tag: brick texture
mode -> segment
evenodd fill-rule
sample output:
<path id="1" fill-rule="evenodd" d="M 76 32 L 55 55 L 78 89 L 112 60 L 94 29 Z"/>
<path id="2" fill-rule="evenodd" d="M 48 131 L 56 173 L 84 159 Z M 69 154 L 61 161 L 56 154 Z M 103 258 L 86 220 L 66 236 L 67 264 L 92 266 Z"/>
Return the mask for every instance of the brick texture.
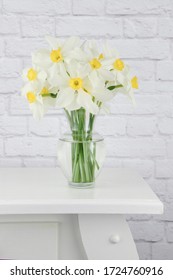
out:
<path id="1" fill-rule="evenodd" d="M 133 0 L 123 0 L 119 1 L 115 0 L 108 0 L 107 4 L 107 8 L 106 10 L 108 14 L 123 15 L 131 15 L 136 14 L 134 15 L 141 14 L 153 14 L 158 15 L 163 14 L 167 14 L 173 11 L 173 5 L 171 0 L 165 0 L 164 2 L 161 0 L 152 0 L 154 1 L 147 0 L 143 1 Z"/>
<path id="2" fill-rule="evenodd" d="M 124 22 L 124 34 L 126 37 L 133 38 L 137 37 L 138 38 L 146 38 L 155 37 L 157 33 L 157 19 L 155 18 L 136 18 L 134 19 L 125 19 Z"/>
<path id="3" fill-rule="evenodd" d="M 143 1 L 135 0 L 20 0 L 0 0 L 0 167 L 8 167 L 57 166 L 57 138 L 67 129 L 67 123 L 61 111 L 52 108 L 42 121 L 38 122 L 33 119 L 26 100 L 20 96 L 20 90 L 22 86 L 20 75 L 22 68 L 28 66 L 31 60 L 31 52 L 40 48 L 47 46 L 43 36 L 51 34 L 62 38 L 73 35 L 78 35 L 85 39 L 90 38 L 96 38 L 99 42 L 106 38 L 111 45 L 117 48 L 122 58 L 133 68 L 133 72 L 139 77 L 139 91 L 136 95 L 136 107 L 132 106 L 126 96 L 118 95 L 110 105 L 111 114 L 98 116 L 95 128 L 100 134 L 105 136 L 107 147 L 107 158 L 104 166 L 127 167 L 134 168 L 141 174 L 164 203 L 165 210 L 164 215 L 132 215 L 128 217 L 129 222 L 137 247 L 141 259 L 173 259 L 173 44 L 172 40 L 173 36 L 173 0 L 147 0 Z"/>
<path id="4" fill-rule="evenodd" d="M 57 18 L 56 23 L 56 34 L 59 36 L 70 36 L 75 34 L 76 35 L 89 36 L 87 37 L 94 36 L 107 36 L 120 37 L 122 32 L 121 19 L 116 19 L 100 17 L 96 18 L 90 17 L 73 17 L 65 18 L 67 17 L 63 17 L 61 18 Z"/>
<path id="5" fill-rule="evenodd" d="M 51 17 L 34 17 L 26 16 L 28 17 L 23 17 L 21 21 L 21 31 L 23 36 L 26 37 L 43 37 L 47 34 L 48 35 L 54 35 L 54 31 L 55 19 Z"/>
<path id="6" fill-rule="evenodd" d="M 16 34 L 20 33 L 19 19 L 15 16 L 1 16 L 0 19 L 0 34 L 8 34 L 6 35 L 12 34 Z"/>
<path id="7" fill-rule="evenodd" d="M 0 56 L 3 56 L 4 52 L 4 40 L 0 38 Z"/>
<path id="8" fill-rule="evenodd" d="M 62 0 L 64 1 L 58 0 L 41 0 L 33 1 L 35 0 L 30 1 L 26 0 L 12 0 L 14 1 L 8 0 L 4 0 L 3 3 L 5 12 L 9 13 L 32 14 L 30 15 L 35 14 L 39 15 L 42 14 L 57 15 L 62 14 L 62 15 L 70 13 L 71 9 L 70 0 Z"/>
<path id="9" fill-rule="evenodd" d="M 72 10 L 74 15 L 103 15 L 105 11 L 104 12 L 105 6 L 105 1 L 103 0 L 96 0 L 92 1 L 84 0 L 73 0 L 73 8 Z"/>

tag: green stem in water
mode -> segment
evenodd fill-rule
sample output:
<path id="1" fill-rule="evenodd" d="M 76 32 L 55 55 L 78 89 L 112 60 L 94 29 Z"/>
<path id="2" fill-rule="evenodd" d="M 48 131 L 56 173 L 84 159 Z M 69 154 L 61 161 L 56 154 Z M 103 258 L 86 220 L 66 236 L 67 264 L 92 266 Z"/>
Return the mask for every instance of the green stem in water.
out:
<path id="1" fill-rule="evenodd" d="M 70 111 L 65 110 L 70 126 L 72 133 L 73 142 L 71 146 L 72 160 L 72 181 L 75 183 L 82 183 L 93 182 L 95 178 L 95 168 L 99 169 L 99 167 L 96 158 L 96 143 L 93 143 L 92 140 L 93 124 L 94 126 L 95 115 L 91 114 L 89 116 L 88 128 L 86 128 L 86 113 L 85 109 L 81 108 L 81 109 L 68 112 Z"/>

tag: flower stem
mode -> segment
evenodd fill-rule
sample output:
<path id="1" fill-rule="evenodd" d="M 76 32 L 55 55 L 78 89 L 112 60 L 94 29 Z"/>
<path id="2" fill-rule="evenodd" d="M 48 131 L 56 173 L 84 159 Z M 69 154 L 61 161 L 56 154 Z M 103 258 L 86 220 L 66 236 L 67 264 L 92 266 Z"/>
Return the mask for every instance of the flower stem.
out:
<path id="1" fill-rule="evenodd" d="M 68 112 L 66 109 L 65 111 L 71 128 L 73 141 L 71 149 L 72 157 L 72 182 L 77 183 L 82 183 L 93 182 L 95 178 L 95 168 L 99 169 L 99 167 L 96 158 L 96 143 L 93 143 L 92 140 L 93 124 L 94 126 L 95 115 L 90 113 L 89 116 L 88 127 L 86 126 L 87 122 L 87 115 L 85 109 L 81 108 L 81 109 Z"/>

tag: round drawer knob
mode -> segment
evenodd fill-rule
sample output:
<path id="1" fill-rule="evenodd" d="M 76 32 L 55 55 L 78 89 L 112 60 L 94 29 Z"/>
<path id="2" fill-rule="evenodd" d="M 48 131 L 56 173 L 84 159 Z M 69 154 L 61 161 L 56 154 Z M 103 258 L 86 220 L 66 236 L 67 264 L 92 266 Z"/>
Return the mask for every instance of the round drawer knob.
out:
<path id="1" fill-rule="evenodd" d="M 119 235 L 115 234 L 113 235 L 111 235 L 109 239 L 110 243 L 115 244 L 120 242 L 120 238 Z"/>

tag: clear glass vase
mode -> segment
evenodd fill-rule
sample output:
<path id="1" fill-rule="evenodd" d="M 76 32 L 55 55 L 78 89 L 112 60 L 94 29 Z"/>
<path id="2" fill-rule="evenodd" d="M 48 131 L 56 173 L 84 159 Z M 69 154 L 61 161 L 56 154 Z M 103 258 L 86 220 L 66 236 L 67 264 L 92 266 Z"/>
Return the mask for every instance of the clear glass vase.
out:
<path id="1" fill-rule="evenodd" d="M 76 131 L 71 134 L 65 134 L 59 139 L 58 148 L 58 156 L 59 162 L 63 172 L 68 180 L 69 184 L 74 187 L 81 188 L 86 188 L 94 186 L 95 180 L 103 164 L 105 157 L 105 150 L 104 139 L 98 134 L 88 134 L 84 136 L 83 134 L 78 134 Z"/>
<path id="2" fill-rule="evenodd" d="M 93 129 L 95 120 L 95 115 L 88 113 L 85 109 L 81 108 L 70 112 L 65 110 L 67 118 L 69 124 L 70 132 L 65 134 L 59 139 L 58 148 L 58 155 L 59 163 L 64 173 L 67 178 L 70 185 L 76 187 L 80 188 L 89 187 L 93 186 L 96 178 L 103 164 L 105 156 L 105 147 L 104 142 L 102 137 L 98 134 L 93 133 Z"/>

